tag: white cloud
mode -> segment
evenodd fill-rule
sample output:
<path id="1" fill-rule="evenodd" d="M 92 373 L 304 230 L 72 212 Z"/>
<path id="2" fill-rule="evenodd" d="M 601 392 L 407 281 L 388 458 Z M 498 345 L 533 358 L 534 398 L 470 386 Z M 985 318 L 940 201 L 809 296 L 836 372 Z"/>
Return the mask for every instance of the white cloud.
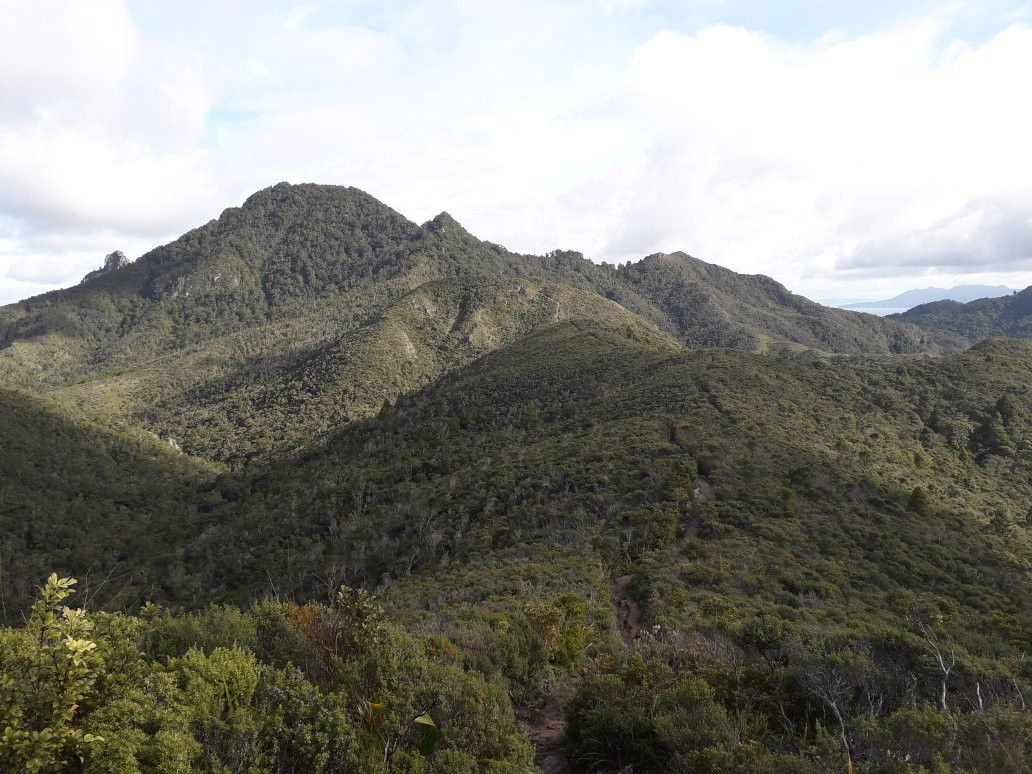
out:
<path id="1" fill-rule="evenodd" d="M 978 198 L 1007 195 L 1010 210 L 1032 212 L 1032 155 L 1025 150 L 1032 128 L 1032 105 L 1022 99 L 1019 73 L 1032 69 L 1032 30 L 1015 24 L 979 47 L 949 45 L 940 23 L 925 23 L 869 37 L 822 42 L 812 46 L 788 46 L 746 30 L 718 26 L 690 36 L 661 32 L 636 51 L 626 75 L 627 115 L 649 122 L 654 136 L 649 151 L 620 173 L 622 186 L 634 194 L 598 250 L 632 257 L 649 244 L 666 250 L 683 247 L 739 270 L 768 272 L 796 287 L 825 293 L 836 280 L 830 271 L 858 266 L 853 253 L 861 245 L 868 274 L 904 275 L 895 254 L 877 254 L 875 245 L 921 233 Z M 993 259 L 992 270 L 1032 268 L 1000 254 Z M 983 267 L 969 260 L 949 267 L 973 271 Z"/>
<path id="2" fill-rule="evenodd" d="M 1032 211 L 1031 103 L 1024 99 L 1021 75 L 1032 70 L 1032 30 L 1016 22 L 975 44 L 960 38 L 952 11 L 861 37 L 839 30 L 811 43 L 789 43 L 753 30 L 717 24 L 684 33 L 659 27 L 672 6 L 631 0 L 581 0 L 569 3 L 448 0 L 414 3 L 251 2 L 138 4 L 110 0 L 27 3 L 0 0 L 0 288 L 20 277 L 42 285 L 75 279 L 115 248 L 136 254 L 210 218 L 255 190 L 282 179 L 358 185 L 418 221 L 446 208 L 479 236 L 527 252 L 566 246 L 610 262 L 678 248 L 742 271 L 767 273 L 811 295 L 885 295 L 877 274 L 920 285 L 970 273 L 1021 285 L 1032 282 L 1032 268 L 1020 259 L 1022 213 Z M 832 290 L 848 280 L 854 290 Z"/>
<path id="3" fill-rule="evenodd" d="M 840 263 L 841 268 L 861 273 L 911 272 L 915 269 L 961 272 L 1019 270 L 1032 273 L 1032 211 L 1027 200 L 1014 202 L 994 198 L 974 201 L 930 226 L 919 230 L 861 242 L 849 257 Z"/>
<path id="4" fill-rule="evenodd" d="M 4 0 L 0 5 L 0 106 L 0 120 L 8 125 L 60 117 L 60 112 L 71 109 L 107 108 L 124 85 L 129 63 L 134 56 L 139 42 L 127 10 L 121 0 L 95 0 L 87 4 L 75 1 L 32 3 Z"/>

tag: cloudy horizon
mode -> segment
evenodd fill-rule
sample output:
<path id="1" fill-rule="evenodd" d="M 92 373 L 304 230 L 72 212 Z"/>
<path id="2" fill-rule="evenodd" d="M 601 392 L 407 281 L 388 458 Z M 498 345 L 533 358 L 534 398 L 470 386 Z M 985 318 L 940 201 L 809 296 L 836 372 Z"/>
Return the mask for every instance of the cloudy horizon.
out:
<path id="1" fill-rule="evenodd" d="M 0 304 L 76 282 L 117 248 L 134 258 L 239 205 L 253 192 L 283 180 L 358 186 L 418 223 L 446 210 L 477 236 L 529 254 L 564 247 L 613 264 L 677 249 L 740 272 L 769 274 L 795 292 L 820 300 L 889 298 L 908 288 L 965 284 L 1032 286 L 1032 108 L 1022 96 L 1022 74 L 1032 71 L 1032 6 L 1019 3 L 903 2 L 881 10 L 858 4 L 633 0 L 365 2 L 187 2 L 163 4 L 117 0 L 0 2 Z"/>

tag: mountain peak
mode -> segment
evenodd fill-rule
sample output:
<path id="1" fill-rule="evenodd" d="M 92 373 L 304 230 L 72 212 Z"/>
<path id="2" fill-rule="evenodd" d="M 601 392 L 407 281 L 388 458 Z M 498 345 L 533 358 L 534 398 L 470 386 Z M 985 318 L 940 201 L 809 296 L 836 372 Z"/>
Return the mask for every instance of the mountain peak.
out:
<path id="1" fill-rule="evenodd" d="M 449 235 L 471 236 L 467 230 L 452 216 L 447 211 L 443 211 L 432 219 L 424 224 L 423 228 L 438 236 L 443 237 Z"/>
<path id="2" fill-rule="evenodd" d="M 359 204 L 367 207 L 371 205 L 386 209 L 391 209 L 367 192 L 355 187 L 329 184 L 306 183 L 294 184 L 283 181 L 255 192 L 246 199 L 240 209 L 251 210 L 296 204 L 319 205 L 351 203 Z"/>
<path id="3" fill-rule="evenodd" d="M 131 262 L 121 250 L 116 250 L 105 256 L 104 264 L 99 268 L 90 272 L 81 280 L 80 285 L 95 277 L 115 271 L 126 266 Z"/>
<path id="4" fill-rule="evenodd" d="M 212 340 L 256 325 L 315 326 L 324 331 L 320 344 L 340 330 L 342 309 L 355 309 L 342 324 L 355 327 L 422 283 L 440 278 L 499 276 L 556 287 L 561 286 L 610 299 L 688 346 L 764 349 L 773 342 L 843 353 L 925 351 L 932 345 L 914 328 L 821 308 L 792 294 L 774 280 L 760 275 L 743 275 L 681 252 L 657 253 L 615 271 L 599 267 L 574 250 L 555 250 L 543 256 L 517 255 L 472 235 L 447 211 L 419 226 L 362 190 L 347 186 L 282 182 L 253 193 L 241 206 L 225 210 L 222 216 L 143 256 L 132 269 L 74 294 L 56 293 L 36 300 L 32 314 L 24 313 L 6 323 L 0 341 L 35 337 L 46 331 L 103 340 L 91 363 L 130 357 L 140 350 L 138 339 L 163 351 Z M 325 304 L 329 313 L 325 321 L 315 310 Z M 116 294 L 98 299 L 92 289 Z M 145 316 L 136 312 L 141 303 L 150 310 Z M 561 305 L 550 313 L 559 321 Z M 301 313 L 315 315 L 299 324 Z"/>

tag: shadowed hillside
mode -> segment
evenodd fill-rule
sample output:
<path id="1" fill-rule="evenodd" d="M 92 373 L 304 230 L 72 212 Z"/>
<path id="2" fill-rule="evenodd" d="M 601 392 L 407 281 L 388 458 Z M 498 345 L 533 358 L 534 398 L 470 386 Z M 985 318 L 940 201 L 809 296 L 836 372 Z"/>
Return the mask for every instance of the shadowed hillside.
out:
<path id="1" fill-rule="evenodd" d="M 17 391 L 0 388 L 0 536 L 0 593 L 9 617 L 25 609 L 36 585 L 54 567 L 74 568 L 95 604 L 132 605 L 154 596 L 153 574 L 140 569 L 164 563 L 171 546 L 182 544 L 192 527 L 190 514 L 197 510 L 189 504 L 197 490 L 215 478 L 214 466 L 175 451 L 169 444 L 147 433 L 108 426 L 48 399 L 39 399 Z"/>
<path id="2" fill-rule="evenodd" d="M 991 336 L 1002 336 L 1027 339 L 1032 338 L 1032 287 L 1013 294 L 995 298 L 985 298 L 966 303 L 943 301 L 920 305 L 900 314 L 892 315 L 893 319 L 917 325 L 944 340 L 952 339 L 957 346 L 966 346 Z"/>
<path id="3" fill-rule="evenodd" d="M 822 680 L 857 680 L 880 697 L 874 710 L 850 687 L 840 697 L 851 757 L 870 763 L 885 759 L 884 748 L 866 734 L 899 739 L 912 702 L 928 702 L 928 723 L 951 717 L 974 726 L 949 754 L 954 761 L 986 761 L 996 748 L 1016 756 L 1015 727 L 992 726 L 1002 740 L 986 747 L 968 703 L 977 685 L 1001 719 L 1027 696 L 1030 674 L 1022 657 L 1032 626 L 1028 580 L 1032 467 L 1031 351 L 1025 342 L 994 341 L 951 357 L 855 362 L 713 350 L 679 351 L 664 336 L 572 319 L 552 325 L 486 355 L 290 461 L 198 483 L 169 514 L 181 529 L 155 533 L 172 548 L 161 556 L 147 550 L 156 535 L 118 529 L 126 544 L 118 555 L 99 543 L 86 555 L 61 552 L 62 538 L 35 542 L 20 550 L 25 568 L 48 564 L 70 573 L 113 562 L 152 597 L 192 605 L 211 599 L 246 604 L 272 593 L 297 599 L 319 598 L 341 581 L 378 592 L 399 624 L 455 642 L 463 667 L 505 681 L 514 698 L 533 707 L 544 684 L 576 691 L 566 712 L 570 761 L 587 754 L 657 772 L 672 758 L 690 770 L 704 753 L 741 772 L 790 762 L 806 771 L 826 770 L 842 754 L 829 734 L 824 752 L 809 747 L 816 718 L 824 729 L 837 723 L 823 698 Z M 610 593 L 615 578 L 638 612 L 642 634 L 626 643 L 617 632 Z M 946 688 L 948 714 L 936 715 L 940 679 L 927 655 L 934 642 L 963 655 Z M 713 715 L 710 735 L 686 741 L 664 725 L 701 703 Z M 100 524 L 103 502 L 71 513 L 72 493 L 50 487 L 53 513 Z M 653 740 L 646 745 L 607 721 L 613 711 L 633 720 Z M 635 708 L 652 692 L 664 696 L 661 713 L 647 716 Z M 146 481 L 133 459 L 126 458 L 127 476 Z M 823 673 L 825 663 L 856 671 Z M 37 459 L 43 452 L 25 448 L 19 456 Z M 932 748 L 913 753 L 931 762 Z M 738 749 L 743 734 L 755 746 Z M 912 674 L 910 688 L 895 675 Z"/>
<path id="4" fill-rule="evenodd" d="M 475 238 L 445 213 L 420 227 L 355 189 L 282 184 L 137 261 L 71 288 L 0 309 L 0 615 L 0 768 L 67 770 L 525 772 L 533 759 L 550 772 L 1025 772 L 1032 763 L 1032 342 L 992 337 L 965 351 L 939 352 L 1021 316 L 1020 293 L 963 335 L 820 307 L 762 276 L 742 276 L 677 252 L 617 268 L 565 251 L 523 257 Z M 63 576 L 79 576 L 91 618 L 62 607 L 73 586 Z"/>
<path id="5" fill-rule="evenodd" d="M 420 227 L 359 190 L 330 186 L 281 184 L 254 194 L 244 205 L 121 268 L 89 278 L 81 285 L 0 308 L 0 374 L 8 384 L 31 390 L 55 390 L 67 401 L 173 438 L 189 452 L 234 466 L 323 438 L 342 423 L 374 414 L 383 404 L 538 328 L 571 317 L 659 331 L 688 347 L 726 347 L 756 351 L 781 348 L 855 354 L 930 351 L 939 348 L 932 338 L 914 328 L 878 318 L 826 308 L 794 295 L 768 277 L 740 275 L 680 253 L 653 257 L 619 268 L 591 263 L 578 253 L 557 250 L 545 256 L 519 256 L 470 235 L 445 212 Z"/>

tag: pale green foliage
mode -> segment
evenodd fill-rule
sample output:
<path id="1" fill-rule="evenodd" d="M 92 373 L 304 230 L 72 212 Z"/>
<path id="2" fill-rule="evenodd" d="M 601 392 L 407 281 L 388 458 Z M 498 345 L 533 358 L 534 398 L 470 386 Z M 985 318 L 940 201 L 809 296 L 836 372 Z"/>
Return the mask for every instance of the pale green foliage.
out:
<path id="1" fill-rule="evenodd" d="M 246 612 L 220 605 L 180 616 L 149 605 L 143 617 L 98 613 L 93 619 L 61 605 L 76 581 L 53 575 L 43 587 L 24 629 L 0 629 L 0 718 L 5 726 L 0 741 L 0 772 L 84 771 L 90 774 L 172 774 L 281 771 L 329 774 L 349 771 L 458 772 L 524 770 L 532 758 L 502 683 L 442 661 L 390 621 L 369 592 L 343 589 L 333 606 L 284 604 L 268 601 Z"/>
<path id="2" fill-rule="evenodd" d="M 181 693 L 182 711 L 189 721 L 196 737 L 212 760 L 211 768 L 216 769 L 215 761 L 220 761 L 231 770 L 238 770 L 256 744 L 260 729 L 260 715 L 252 710 L 259 677 L 259 666 L 253 655 L 239 649 L 218 648 L 207 656 L 199 650 L 190 650 L 183 658 L 170 661 L 169 665 Z"/>
<path id="3" fill-rule="evenodd" d="M 94 626 L 84 612 L 63 606 L 62 602 L 73 593 L 74 580 L 52 574 L 41 588 L 24 631 L 0 631 L 0 726 L 4 727 L 0 740 L 0 763 L 12 770 L 35 772 L 61 769 L 70 761 L 80 757 L 83 746 L 104 740 L 81 730 L 77 716 L 79 705 L 88 695 L 103 666 L 103 659 L 90 635 Z"/>

